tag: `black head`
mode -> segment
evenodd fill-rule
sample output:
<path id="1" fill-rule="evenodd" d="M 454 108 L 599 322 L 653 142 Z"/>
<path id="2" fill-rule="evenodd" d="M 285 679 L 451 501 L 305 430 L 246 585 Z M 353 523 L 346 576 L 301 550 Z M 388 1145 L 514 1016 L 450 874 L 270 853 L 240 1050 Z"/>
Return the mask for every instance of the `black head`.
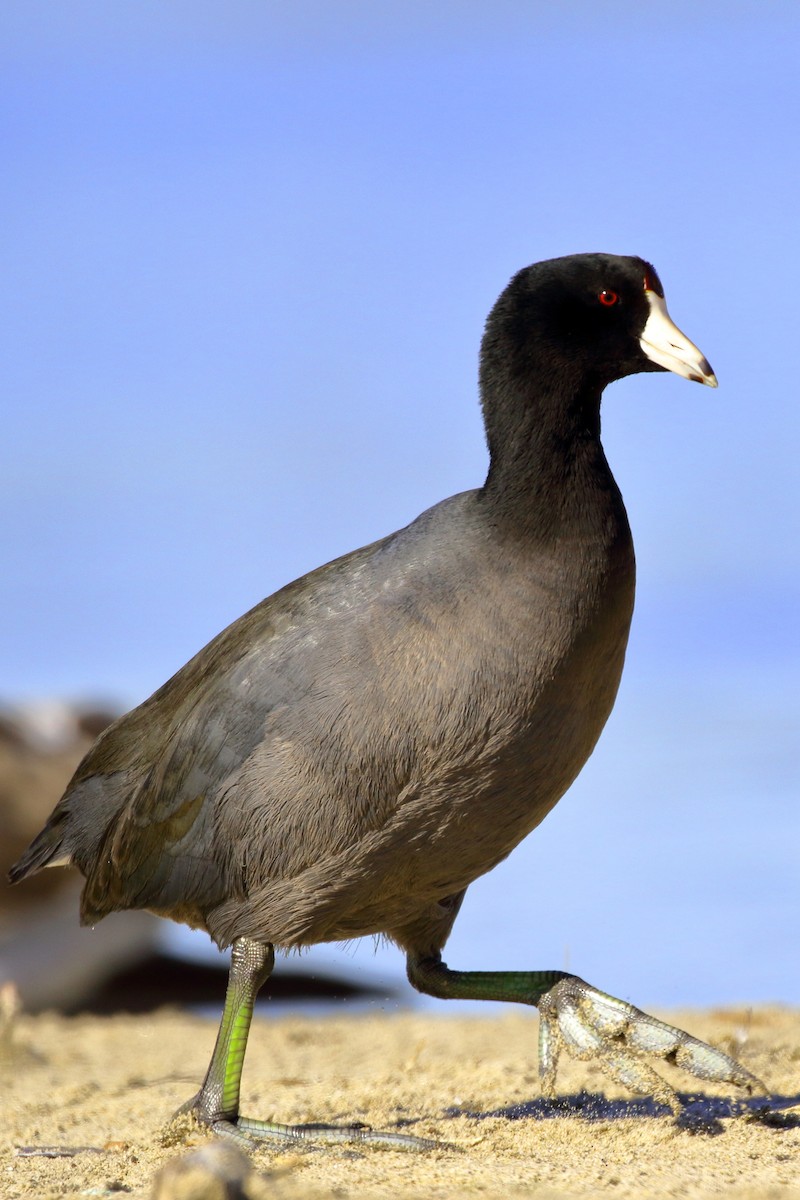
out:
<path id="1" fill-rule="evenodd" d="M 667 312 L 662 284 L 654 268 L 641 258 L 596 253 L 570 256 L 539 262 L 520 271 L 503 291 L 487 319 L 481 354 L 481 390 L 490 447 L 515 426 L 535 427 L 537 416 L 559 422 L 571 414 L 583 417 L 590 428 L 599 427 L 599 401 L 603 388 L 614 380 L 639 372 L 669 370 L 714 387 L 717 382 L 704 356 L 672 323 Z"/>
<path id="2" fill-rule="evenodd" d="M 671 370 L 715 387 L 716 381 L 700 351 L 674 326 L 667 315 L 662 284 L 653 266 L 640 258 L 596 253 L 552 259 L 525 268 L 514 277 L 499 298 L 487 321 L 482 357 L 485 369 L 509 368 L 518 376 L 534 370 L 539 376 L 562 377 L 566 388 L 598 391 L 612 381 L 637 372 Z"/>

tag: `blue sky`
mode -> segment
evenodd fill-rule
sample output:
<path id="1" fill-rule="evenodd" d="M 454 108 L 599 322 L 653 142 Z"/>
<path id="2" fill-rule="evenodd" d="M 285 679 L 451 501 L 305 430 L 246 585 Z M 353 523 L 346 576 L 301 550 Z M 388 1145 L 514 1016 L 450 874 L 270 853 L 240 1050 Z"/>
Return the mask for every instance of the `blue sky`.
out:
<path id="1" fill-rule="evenodd" d="M 462 3 L 173 3 L 7 0 L 0 15 L 0 97 L 4 431 L 0 477 L 3 643 L 0 649 L 0 699 L 54 695 L 141 700 L 232 618 L 299 573 L 401 525 L 441 497 L 481 482 L 487 464 L 475 389 L 477 352 L 484 317 L 511 274 L 530 261 L 586 249 L 638 254 L 656 263 L 675 322 L 706 352 L 721 382 L 716 393 L 668 375 L 634 377 L 608 389 L 603 413 L 605 447 L 628 504 L 640 564 L 637 612 L 621 706 L 634 717 L 645 701 L 662 714 L 665 743 L 684 734 L 666 716 L 686 693 L 692 713 L 723 696 L 740 711 L 764 761 L 779 760 L 800 722 L 797 696 L 800 516 L 797 458 L 800 424 L 795 359 L 800 252 L 797 231 L 800 7 L 792 3 Z M 703 736 L 725 766 L 727 733 L 714 743 L 713 723 Z"/>
<path id="2" fill-rule="evenodd" d="M 726 629 L 704 635 L 769 649 L 797 612 L 799 511 L 795 453 L 800 425 L 793 364 L 798 246 L 795 227 L 797 75 L 794 54 L 800 19 L 795 5 L 669 6 L 566 4 L 544 15 L 536 5 L 370 5 L 5 4 L 0 87 L 5 168 L 0 207 L 5 234 L 5 466 L 0 480 L 10 648 L 1 686 L 7 695 L 96 692 L 138 699 L 226 623 L 269 591 L 316 564 L 398 526 L 443 495 L 480 482 L 486 465 L 474 380 L 483 317 L 512 272 L 534 259 L 596 247 L 648 256 L 662 273 L 674 318 L 706 352 L 721 380 L 714 395 L 667 376 L 629 380 L 610 391 L 603 409 L 607 448 L 629 505 L 640 560 L 640 601 L 726 589 Z"/>

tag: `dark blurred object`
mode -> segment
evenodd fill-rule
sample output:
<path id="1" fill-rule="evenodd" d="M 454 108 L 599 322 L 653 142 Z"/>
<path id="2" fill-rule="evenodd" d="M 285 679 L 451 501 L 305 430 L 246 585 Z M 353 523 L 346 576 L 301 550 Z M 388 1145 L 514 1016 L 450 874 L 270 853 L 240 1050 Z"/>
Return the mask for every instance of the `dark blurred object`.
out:
<path id="1" fill-rule="evenodd" d="M 209 957 L 208 962 L 175 958 L 156 951 L 135 961 L 130 966 L 118 968 L 76 1003 L 58 1006 L 67 1015 L 89 1012 L 98 1015 L 124 1012 L 133 1014 L 151 1012 L 163 1006 L 212 1006 L 216 1012 L 225 993 L 229 963 L 228 956 Z M 281 964 L 281 968 L 273 974 L 259 999 L 293 1003 L 313 1001 L 330 1003 L 351 1000 L 384 1002 L 398 997 L 389 994 L 385 985 L 376 988 L 349 982 L 344 978 L 309 974 L 302 969 L 292 970 Z"/>

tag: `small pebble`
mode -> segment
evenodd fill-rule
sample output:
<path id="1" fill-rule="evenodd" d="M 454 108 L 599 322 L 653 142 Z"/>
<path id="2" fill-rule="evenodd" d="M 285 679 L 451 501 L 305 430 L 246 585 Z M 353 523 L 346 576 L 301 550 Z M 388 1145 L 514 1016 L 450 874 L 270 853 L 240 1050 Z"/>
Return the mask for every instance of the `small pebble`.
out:
<path id="1" fill-rule="evenodd" d="M 151 1200 L 266 1200 L 273 1195 L 264 1178 L 256 1172 L 247 1156 L 235 1146 L 219 1141 L 215 1141 L 194 1149 L 166 1164 L 155 1178 Z"/>

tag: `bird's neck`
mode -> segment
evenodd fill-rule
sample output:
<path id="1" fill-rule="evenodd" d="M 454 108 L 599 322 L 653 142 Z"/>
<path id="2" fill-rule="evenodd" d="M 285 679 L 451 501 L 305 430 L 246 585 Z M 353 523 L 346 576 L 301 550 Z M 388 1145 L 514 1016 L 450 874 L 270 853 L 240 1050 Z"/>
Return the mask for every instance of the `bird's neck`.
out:
<path id="1" fill-rule="evenodd" d="M 600 443 L 600 389 L 576 389 L 566 399 L 563 390 L 549 389 L 540 380 L 527 396 L 498 393 L 484 399 L 491 466 L 481 494 L 485 507 L 500 528 L 540 540 L 581 536 L 606 539 L 627 528 L 623 504 Z"/>

